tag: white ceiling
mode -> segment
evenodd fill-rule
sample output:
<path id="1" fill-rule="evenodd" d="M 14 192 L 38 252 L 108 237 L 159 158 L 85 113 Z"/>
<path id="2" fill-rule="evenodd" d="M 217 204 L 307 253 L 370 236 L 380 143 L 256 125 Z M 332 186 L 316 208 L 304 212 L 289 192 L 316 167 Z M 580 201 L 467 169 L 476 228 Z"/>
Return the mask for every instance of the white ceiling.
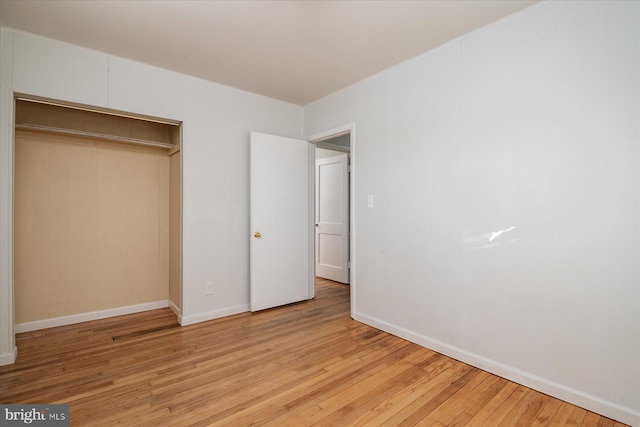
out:
<path id="1" fill-rule="evenodd" d="M 396 64 L 533 4 L 536 0 L 328 1 L 186 1 L 115 1 L 0 0 L 0 23 L 4 26 L 45 36 L 209 80 L 300 105 L 304 105 Z"/>

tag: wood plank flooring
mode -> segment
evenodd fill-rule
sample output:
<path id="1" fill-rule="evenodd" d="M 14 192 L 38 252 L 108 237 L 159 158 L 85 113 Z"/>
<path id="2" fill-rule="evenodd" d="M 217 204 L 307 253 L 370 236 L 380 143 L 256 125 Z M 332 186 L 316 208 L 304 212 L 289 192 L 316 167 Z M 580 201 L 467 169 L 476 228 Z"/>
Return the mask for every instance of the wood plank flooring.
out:
<path id="1" fill-rule="evenodd" d="M 244 426 L 253 425 L 286 426 L 381 426 L 526 425 L 623 426 L 614 421 L 519 385 L 352 320 L 349 316 L 348 286 L 319 279 L 315 300 L 256 313 L 247 313 L 185 327 L 178 326 L 174 313 L 165 309 L 22 334 L 17 337 L 19 352 L 17 364 L 0 367 L 0 403 L 69 403 L 71 426 L 147 425 L 152 426 Z"/>

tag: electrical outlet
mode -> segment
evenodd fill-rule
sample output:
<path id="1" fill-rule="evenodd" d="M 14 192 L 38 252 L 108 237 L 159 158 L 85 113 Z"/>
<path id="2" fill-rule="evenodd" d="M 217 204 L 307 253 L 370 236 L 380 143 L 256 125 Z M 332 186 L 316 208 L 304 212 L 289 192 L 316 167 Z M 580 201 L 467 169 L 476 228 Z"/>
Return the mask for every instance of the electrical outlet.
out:
<path id="1" fill-rule="evenodd" d="M 213 282 L 209 281 L 208 281 L 206 282 L 205 283 L 205 295 L 209 295 L 213 294 Z"/>

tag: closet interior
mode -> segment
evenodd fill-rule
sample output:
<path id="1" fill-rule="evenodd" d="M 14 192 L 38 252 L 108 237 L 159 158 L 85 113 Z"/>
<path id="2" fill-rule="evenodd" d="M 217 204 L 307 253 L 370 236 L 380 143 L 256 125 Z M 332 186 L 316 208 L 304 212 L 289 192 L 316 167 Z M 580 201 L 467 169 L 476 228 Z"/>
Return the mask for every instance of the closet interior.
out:
<path id="1" fill-rule="evenodd" d="M 44 99 L 18 96 L 15 101 L 14 202 L 14 279 L 16 332 L 20 332 L 169 305 L 179 315 L 181 303 L 181 122 L 71 104 Z"/>

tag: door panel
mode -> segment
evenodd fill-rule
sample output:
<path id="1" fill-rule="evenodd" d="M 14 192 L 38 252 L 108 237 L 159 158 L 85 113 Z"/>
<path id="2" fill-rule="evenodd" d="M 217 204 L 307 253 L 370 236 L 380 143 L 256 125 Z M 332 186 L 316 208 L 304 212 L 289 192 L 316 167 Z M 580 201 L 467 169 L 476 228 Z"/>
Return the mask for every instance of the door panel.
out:
<path id="1" fill-rule="evenodd" d="M 348 177 L 348 154 L 342 154 L 337 156 L 316 160 L 316 276 L 344 283 L 349 283 L 348 261 L 349 257 L 349 200 Z"/>
<path id="2" fill-rule="evenodd" d="M 250 303 L 251 312 L 308 299 L 313 297 L 313 281 L 310 241 L 311 218 L 310 213 L 310 170 L 309 166 L 310 146 L 305 141 L 252 132 L 250 140 Z"/>

